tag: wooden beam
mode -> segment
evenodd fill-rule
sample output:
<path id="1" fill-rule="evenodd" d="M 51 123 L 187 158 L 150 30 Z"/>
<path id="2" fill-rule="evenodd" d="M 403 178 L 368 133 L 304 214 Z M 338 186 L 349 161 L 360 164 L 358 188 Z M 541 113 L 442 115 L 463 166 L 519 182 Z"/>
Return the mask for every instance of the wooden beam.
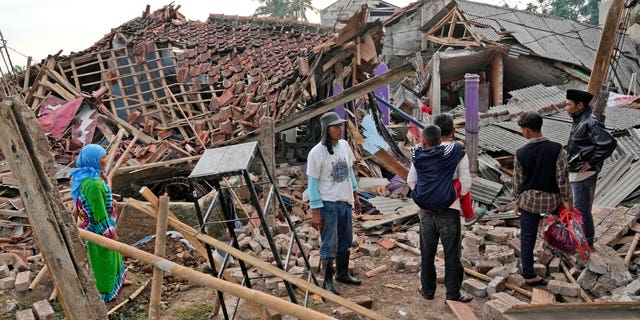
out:
<path id="1" fill-rule="evenodd" d="M 157 218 L 154 254 L 155 255 L 161 258 L 165 258 L 167 233 L 169 197 L 164 195 L 159 198 L 158 218 Z M 148 312 L 150 320 L 156 320 L 160 319 L 160 303 L 162 292 L 162 284 L 164 275 L 162 269 L 156 267 L 153 271 L 151 292 Z"/>
<path id="2" fill-rule="evenodd" d="M 221 291 L 241 298 L 249 302 L 260 304 L 279 311 L 284 314 L 288 314 L 301 319 L 335 319 L 331 317 L 314 310 L 310 309 L 304 307 L 262 292 L 244 287 L 240 285 L 228 282 L 183 266 L 133 247 L 99 235 L 80 229 L 78 231 L 83 239 L 109 249 L 117 251 L 127 256 L 133 257 L 143 262 L 151 265 L 175 276 L 188 280 L 192 283 L 213 288 Z"/>
<path id="3" fill-rule="evenodd" d="M 314 285 L 314 284 L 304 280 L 297 275 L 291 274 L 271 264 L 249 255 L 231 246 L 226 243 L 213 238 L 194 229 L 192 235 L 199 240 L 227 253 L 236 258 L 244 261 L 264 271 L 266 271 L 296 286 L 317 294 L 327 299 L 343 306 L 371 319 L 387 319 L 386 317 L 346 299 Z M 133 199 L 128 199 L 127 204 L 148 214 L 153 216 L 155 211 L 148 207 L 140 204 L 142 203 Z M 184 223 L 170 217 L 168 223 L 177 229 Z"/>
<path id="4" fill-rule="evenodd" d="M 599 96 L 607 77 L 614 50 L 618 41 L 618 36 L 619 26 L 623 11 L 625 10 L 625 0 L 613 0 L 608 10 L 602 30 L 601 35 L 592 70 L 589 79 L 587 90 L 597 99 Z M 604 106 L 607 104 L 595 103 L 594 115 L 604 122 Z M 602 108 L 597 107 L 602 105 Z"/>
<path id="5" fill-rule="evenodd" d="M 455 314 L 458 320 L 478 320 L 477 316 L 475 315 L 473 311 L 468 304 L 460 302 L 450 300 L 446 300 L 446 303 L 454 314 Z"/>
<path id="6" fill-rule="evenodd" d="M 0 103 L 0 146 L 12 171 L 22 173 L 17 176 L 21 194 L 31 224 L 37 236 L 37 240 L 52 279 L 60 294 L 60 301 L 67 319 L 107 319 L 105 305 L 100 299 L 84 245 L 79 239 L 76 227 L 71 216 L 63 206 L 56 183 L 52 179 L 55 175 L 55 165 L 49 149 L 48 141 L 33 113 L 20 99 Z"/>
<path id="7" fill-rule="evenodd" d="M 354 99 L 360 96 L 370 92 L 382 86 L 401 79 L 415 72 L 415 70 L 412 64 L 407 64 L 389 71 L 381 75 L 367 80 L 347 89 L 339 94 L 325 99 L 305 108 L 305 109 L 285 119 L 282 119 L 276 123 L 276 132 L 281 132 L 288 129 L 293 128 L 305 122 L 330 110 L 338 105 Z"/>
<path id="8" fill-rule="evenodd" d="M 197 239 L 192 235 L 198 232 L 193 228 L 185 224 L 180 223 L 176 216 L 169 209 L 168 214 L 169 224 L 182 234 L 186 240 L 190 242 L 201 256 L 208 259 L 208 255 L 206 247 Z M 151 190 L 146 187 L 142 187 L 139 192 L 155 209 L 159 209 L 160 204 L 159 199 Z M 266 311 L 262 309 L 254 303 L 248 303 L 263 319 Z M 237 283 L 237 282 L 226 269 L 222 274 L 222 278 L 232 283 Z M 217 270 L 221 270 L 221 265 L 218 261 L 214 259 L 214 265 Z M 220 305 L 216 295 L 216 314 Z M 143 211 L 143 213 L 149 213 L 154 211 Z M 152 216 L 157 219 L 158 215 Z"/>

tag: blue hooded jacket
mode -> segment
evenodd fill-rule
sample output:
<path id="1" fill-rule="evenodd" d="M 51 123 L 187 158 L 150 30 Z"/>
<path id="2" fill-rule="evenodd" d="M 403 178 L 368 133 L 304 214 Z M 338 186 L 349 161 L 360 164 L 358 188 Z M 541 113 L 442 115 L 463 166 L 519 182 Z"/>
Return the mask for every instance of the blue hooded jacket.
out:
<path id="1" fill-rule="evenodd" d="M 417 173 L 417 183 L 412 193 L 412 197 L 414 201 L 421 209 L 434 211 L 448 209 L 455 200 L 456 196 L 456 192 L 453 186 L 453 175 L 460 160 L 464 157 L 465 153 L 460 144 L 454 143 L 447 145 L 442 145 L 425 149 L 419 147 L 413 150 L 413 154 L 412 161 Z"/>

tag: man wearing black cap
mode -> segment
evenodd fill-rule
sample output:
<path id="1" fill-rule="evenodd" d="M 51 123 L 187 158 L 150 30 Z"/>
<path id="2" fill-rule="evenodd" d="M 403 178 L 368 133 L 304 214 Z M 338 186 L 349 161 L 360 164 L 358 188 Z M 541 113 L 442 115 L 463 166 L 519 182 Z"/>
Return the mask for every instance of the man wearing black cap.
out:
<path id="1" fill-rule="evenodd" d="M 349 249 L 352 242 L 352 205 L 358 215 L 360 211 L 360 204 L 357 192 L 357 184 L 353 170 L 353 165 L 355 158 L 349 145 L 342 137 L 342 133 L 344 120 L 335 112 L 328 112 L 320 118 L 322 134 L 321 142 L 314 146 L 308 155 L 307 169 L 309 198 L 312 218 L 312 226 L 321 231 L 321 240 L 320 255 L 324 278 L 323 287 L 336 294 L 340 294 L 333 281 L 334 271 L 333 262 L 336 261 L 336 280 L 345 283 L 358 285 L 362 282 L 348 273 L 348 267 L 350 254 Z"/>
<path id="2" fill-rule="evenodd" d="M 589 104 L 593 96 L 589 92 L 571 89 L 566 92 L 567 113 L 574 119 L 567 146 L 569 173 L 569 178 L 572 187 L 574 207 L 578 209 L 583 215 L 583 229 L 589 245 L 593 251 L 594 235 L 594 225 L 591 211 L 598 173 L 601 169 L 604 160 L 612 154 L 616 147 L 617 143 L 615 139 L 609 132 L 605 130 L 604 125 L 593 116 Z"/>

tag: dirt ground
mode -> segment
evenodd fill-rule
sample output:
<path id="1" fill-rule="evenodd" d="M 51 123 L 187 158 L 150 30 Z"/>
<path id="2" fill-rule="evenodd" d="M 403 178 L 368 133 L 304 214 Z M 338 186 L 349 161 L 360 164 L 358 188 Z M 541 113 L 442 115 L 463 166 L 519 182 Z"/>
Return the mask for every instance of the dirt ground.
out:
<path id="1" fill-rule="evenodd" d="M 383 250 L 383 254 L 378 258 L 364 257 L 353 260 L 356 275 L 364 280 L 361 286 L 351 286 L 338 283 L 342 296 L 346 298 L 361 295 L 369 296 L 373 301 L 373 310 L 391 319 L 420 320 L 441 320 L 456 319 L 444 301 L 445 288 L 440 283 L 434 300 L 424 300 L 418 292 L 419 285 L 418 273 L 383 273 L 371 278 L 365 278 L 364 273 L 373 267 L 383 264 L 390 266 L 390 256 L 395 255 L 412 256 L 412 254 L 397 248 L 389 252 Z M 191 285 L 187 282 L 170 275 L 165 275 L 161 306 L 163 319 L 174 320 L 224 319 L 221 312 L 217 317 L 213 315 L 216 291 L 209 288 Z M 46 278 L 36 290 L 17 294 L 11 290 L 0 295 L 0 319 L 14 320 L 15 311 L 29 308 L 33 302 L 48 298 L 52 289 L 50 280 Z M 125 264 L 129 267 L 128 278 L 134 285 L 124 287 L 118 301 L 106 304 L 108 311 L 126 299 L 152 276 L 152 268 L 129 258 L 125 258 Z M 167 259 L 204 272 L 205 260 L 177 239 L 168 238 L 167 247 Z M 109 319 L 130 320 L 138 320 L 147 319 L 150 285 L 137 298 L 109 316 Z M 259 319 L 258 315 L 242 300 L 238 307 L 236 319 Z M 338 318 L 334 311 L 340 306 L 332 302 L 311 304 L 310 308 Z M 469 305 L 479 316 L 486 300 L 475 297 Z M 225 294 L 225 301 L 230 314 L 238 298 Z M 56 301 L 51 304 L 57 312 L 56 319 L 64 319 L 61 307 Z M 140 246 L 144 251 L 153 252 L 154 241 L 152 240 Z M 264 284 L 256 284 L 254 288 L 266 292 Z M 294 319 L 285 315 L 283 319 Z"/>
<path id="2" fill-rule="evenodd" d="M 391 319 L 423 320 L 442 320 L 457 319 L 447 306 L 444 298 L 446 288 L 440 283 L 434 300 L 426 300 L 419 295 L 418 288 L 420 287 L 418 273 L 395 273 L 387 272 L 368 279 L 363 275 L 370 267 L 385 264 L 390 265 L 390 257 L 395 254 L 409 257 L 413 255 L 400 249 L 394 249 L 377 258 L 362 257 L 355 260 L 355 274 L 364 280 L 361 286 L 351 286 L 337 283 L 343 297 L 351 297 L 361 295 L 369 296 L 373 301 L 373 310 Z M 166 276 L 164 283 L 165 291 L 162 298 L 163 319 L 187 320 L 192 319 L 224 319 L 221 313 L 217 316 L 212 316 L 216 291 L 205 287 L 193 286 L 172 276 Z M 149 287 L 134 301 L 110 317 L 110 319 L 146 319 L 147 306 L 149 297 Z M 151 276 L 151 268 L 128 262 L 135 266 L 131 268 L 130 279 L 136 283 L 124 289 L 119 302 L 125 299 Z M 175 249 L 194 256 L 198 255 L 174 239 L 169 239 L 169 259 L 185 260 L 176 256 Z M 259 319 L 258 315 L 242 300 L 238 308 L 236 319 Z M 314 310 L 337 317 L 335 310 L 340 306 L 332 302 L 310 305 Z M 479 316 L 486 300 L 476 297 L 469 305 Z M 230 314 L 235 305 L 237 298 L 225 294 L 225 301 Z M 199 257 L 194 268 L 202 270 L 205 260 Z M 153 240 L 141 247 L 145 250 L 153 250 Z M 258 284 L 255 288 L 266 292 L 264 285 Z M 285 315 L 284 319 L 294 319 Z"/>

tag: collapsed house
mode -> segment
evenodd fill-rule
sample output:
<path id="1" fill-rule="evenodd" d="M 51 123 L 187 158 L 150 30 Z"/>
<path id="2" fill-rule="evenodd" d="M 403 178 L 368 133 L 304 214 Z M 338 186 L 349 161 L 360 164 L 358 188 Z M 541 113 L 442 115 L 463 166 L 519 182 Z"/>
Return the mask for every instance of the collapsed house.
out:
<path id="1" fill-rule="evenodd" d="M 460 87 L 455 85 L 467 73 L 477 73 L 481 75 L 480 94 L 480 110 L 485 111 L 491 106 L 500 105 L 510 98 L 509 92 L 539 84 L 564 88 L 585 86 L 592 69 L 601 33 L 600 27 L 581 23 L 561 18 L 463 0 L 455 1 L 419 1 L 399 10 L 385 21 L 385 34 L 383 55 L 392 67 L 407 57 L 413 58 L 417 52 L 421 52 L 428 64 L 430 78 L 423 79 L 419 91 L 430 98 L 430 105 L 438 110 L 441 103 L 445 111 L 460 104 L 456 94 Z M 625 93 L 633 86 L 631 82 L 640 83 L 638 78 L 631 75 L 640 73 L 640 63 L 637 49 L 625 34 L 614 64 L 612 83 L 617 92 Z"/>
<path id="2" fill-rule="evenodd" d="M 318 129 L 312 118 L 334 107 L 354 121 L 347 128 L 356 159 L 366 214 L 358 224 L 363 231 L 357 256 L 378 258 L 380 247 L 374 242 L 392 230 L 392 237 L 417 246 L 415 227 L 417 207 L 406 198 L 407 143 L 396 143 L 390 133 L 404 125 L 386 123 L 371 92 L 387 83 L 417 74 L 395 94 L 395 102 L 413 104 L 421 93 L 440 92 L 439 86 L 461 80 L 465 72 L 485 73 L 480 95 L 484 110 L 480 115 L 480 175 L 473 180 L 472 197 L 491 211 L 484 219 L 486 226 L 477 226 L 465 233 L 463 256 L 466 269 L 504 280 L 472 292 L 475 283 L 467 282 L 464 288 L 481 297 L 506 287 L 528 297 L 517 277 L 517 231 L 510 205 L 510 158 L 525 141 L 513 120 L 523 111 L 535 111 L 545 114 L 545 132 L 552 140 L 565 143 L 571 123 L 563 111 L 564 92 L 560 86 L 582 84 L 580 74 L 588 71 L 587 59 L 562 61 L 529 40 L 548 37 L 546 32 L 526 41 L 518 38 L 524 32 L 502 32 L 494 23 L 470 23 L 469 11 L 500 24 L 499 17 L 510 14 L 520 17 L 520 13 L 458 0 L 428 10 L 424 1 L 402 9 L 387 21 L 388 60 L 392 67 L 421 50 L 423 42 L 465 47 L 437 53 L 435 59 L 416 58 L 414 67 L 404 68 L 402 74 L 391 71 L 375 76 L 382 36 L 382 23 L 369 23 L 365 10 L 350 19 L 337 37 L 330 37 L 323 27 L 290 21 L 211 15 L 208 22 L 188 21 L 171 5 L 152 13 L 148 8 L 142 15 L 113 30 L 89 49 L 63 57 L 51 57 L 27 72 L 24 78 L 11 84 L 17 93 L 23 92 L 26 105 L 38 113 L 58 165 L 61 182 L 81 145 L 91 141 L 109 145 L 114 184 L 137 190 L 141 183 L 161 186 L 186 184 L 183 179 L 204 149 L 255 139 L 262 118 L 273 117 L 280 144 L 303 151 L 317 141 Z M 639 200 L 638 109 L 607 109 L 607 125 L 621 142 L 615 155 L 609 159 L 600 181 L 596 204 L 606 207 L 632 206 Z M 617 246 L 615 256 L 632 246 L 626 232 L 637 223 L 639 211 L 635 208 L 602 209 L 596 218 L 603 246 Z M 293 209 L 292 215 L 299 224 L 306 218 L 301 193 L 305 186 L 303 172 L 287 169 L 278 179 Z M 627 269 L 622 283 L 583 271 L 585 287 L 595 297 L 607 296 L 616 290 L 637 297 Z M 0 169 L 3 185 L 1 214 L 21 218 L 28 217 L 17 193 L 15 177 L 4 164 Z M 240 249 L 269 261 L 268 243 L 247 225 L 236 229 L 238 234 L 245 236 Z M 416 273 L 417 258 L 391 257 L 391 272 Z M 312 252 L 313 265 L 317 265 L 317 232 L 302 224 L 298 229 Z M 560 273 L 560 259 L 540 248 L 539 260 L 545 272 Z M 17 236 L 25 244 L 12 249 L 21 252 L 33 250 L 34 240 L 30 230 Z M 463 109 L 453 97 L 450 104 L 457 125 L 465 123 Z M 272 292 L 286 292 L 283 282 L 264 282 Z M 424 32 L 402 28 L 405 21 L 418 20 Z M 292 139 L 279 133 L 297 127 L 304 129 Z M 565 301 L 576 302 L 573 292 L 558 291 Z M 229 273 L 242 284 L 242 272 L 236 267 Z M 605 218 L 614 211 L 619 223 L 614 226 Z M 413 41 L 414 52 L 397 41 Z M 286 229 L 277 247 L 287 246 Z M 297 252 L 296 271 L 304 267 Z M 464 138 L 464 130 L 458 130 L 457 137 Z M 580 270 L 576 267 L 572 273 L 577 278 Z M 255 275 L 266 278 L 269 272 Z M 430 17 L 424 26 L 422 17 Z"/>

